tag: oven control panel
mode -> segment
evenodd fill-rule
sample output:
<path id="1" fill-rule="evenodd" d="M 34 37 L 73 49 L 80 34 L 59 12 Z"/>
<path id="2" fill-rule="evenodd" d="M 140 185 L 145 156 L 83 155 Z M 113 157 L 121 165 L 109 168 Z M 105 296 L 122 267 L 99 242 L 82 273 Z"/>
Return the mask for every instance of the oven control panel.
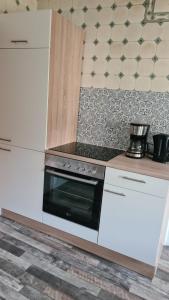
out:
<path id="1" fill-rule="evenodd" d="M 45 160 L 45 165 L 51 167 L 62 170 L 87 176 L 104 180 L 105 172 L 105 166 L 101 166 L 94 164 L 81 161 L 74 159 L 66 158 L 64 157 L 47 154 L 46 153 Z"/>

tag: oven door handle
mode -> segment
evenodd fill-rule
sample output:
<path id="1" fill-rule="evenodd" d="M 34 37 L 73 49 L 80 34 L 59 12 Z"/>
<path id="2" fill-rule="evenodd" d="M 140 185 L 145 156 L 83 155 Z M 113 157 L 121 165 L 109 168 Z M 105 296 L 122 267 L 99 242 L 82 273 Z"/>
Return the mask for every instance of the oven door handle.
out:
<path id="1" fill-rule="evenodd" d="M 47 169 L 46 168 L 46 173 L 47 173 L 58 176 L 62 177 L 66 179 L 69 179 L 77 181 L 83 183 L 85 183 L 96 186 L 98 183 L 98 181 L 90 180 L 85 179 L 76 177 L 70 175 L 64 174 L 60 174 L 62 173 L 57 172 Z"/>

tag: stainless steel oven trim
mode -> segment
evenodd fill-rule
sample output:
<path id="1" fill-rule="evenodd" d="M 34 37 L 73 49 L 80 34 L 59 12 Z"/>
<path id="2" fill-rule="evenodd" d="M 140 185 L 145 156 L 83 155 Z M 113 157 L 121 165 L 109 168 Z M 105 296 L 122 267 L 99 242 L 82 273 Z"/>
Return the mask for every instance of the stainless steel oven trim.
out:
<path id="1" fill-rule="evenodd" d="M 89 185 L 94 185 L 94 186 L 98 184 L 98 181 L 94 180 L 96 181 L 92 180 L 89 180 L 77 177 L 65 174 L 59 173 L 61 172 L 57 172 L 47 169 L 46 168 L 46 173 L 47 173 L 58 176 L 62 177 L 66 179 L 69 179 L 84 183 L 91 184 Z"/>
<path id="2" fill-rule="evenodd" d="M 105 176 L 105 171 L 106 167 L 102 165 L 92 164 L 94 163 L 85 162 L 80 160 L 67 158 L 65 157 L 48 154 L 46 154 L 45 157 L 45 166 L 47 167 L 51 167 L 60 171 L 64 171 L 71 172 L 89 177 L 95 180 L 104 180 Z M 71 164 L 71 168 L 70 166 Z"/>

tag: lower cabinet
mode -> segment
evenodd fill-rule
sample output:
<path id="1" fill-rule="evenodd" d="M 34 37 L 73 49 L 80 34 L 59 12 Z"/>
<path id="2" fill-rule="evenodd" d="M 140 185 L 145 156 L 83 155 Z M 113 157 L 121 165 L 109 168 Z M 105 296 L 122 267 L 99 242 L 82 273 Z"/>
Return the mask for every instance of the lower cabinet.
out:
<path id="1" fill-rule="evenodd" d="M 166 203 L 166 198 L 161 198 L 143 193 L 107 184 L 105 184 L 104 189 L 101 214 L 100 225 L 98 240 L 98 244 L 112 250 L 146 263 L 155 266 L 159 243 L 160 235 Z"/>
<path id="2" fill-rule="evenodd" d="M 10 146 L 4 144 L 0 146 L 0 163 L 1 167 L 0 172 L 0 207 L 41 222 L 42 222 L 42 211 L 43 191 L 44 169 L 44 154 L 36 151 Z"/>

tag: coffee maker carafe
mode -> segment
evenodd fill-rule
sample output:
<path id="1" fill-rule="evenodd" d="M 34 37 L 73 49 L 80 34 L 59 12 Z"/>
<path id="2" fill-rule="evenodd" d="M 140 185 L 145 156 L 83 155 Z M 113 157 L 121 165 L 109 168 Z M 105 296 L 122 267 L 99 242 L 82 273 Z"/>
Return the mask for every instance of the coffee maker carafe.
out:
<path id="1" fill-rule="evenodd" d="M 130 145 L 125 155 L 131 158 L 135 158 L 139 159 L 144 157 L 146 151 L 147 137 L 149 131 L 150 125 L 142 123 L 136 123 L 132 122 L 134 123 L 130 123 Z"/>

